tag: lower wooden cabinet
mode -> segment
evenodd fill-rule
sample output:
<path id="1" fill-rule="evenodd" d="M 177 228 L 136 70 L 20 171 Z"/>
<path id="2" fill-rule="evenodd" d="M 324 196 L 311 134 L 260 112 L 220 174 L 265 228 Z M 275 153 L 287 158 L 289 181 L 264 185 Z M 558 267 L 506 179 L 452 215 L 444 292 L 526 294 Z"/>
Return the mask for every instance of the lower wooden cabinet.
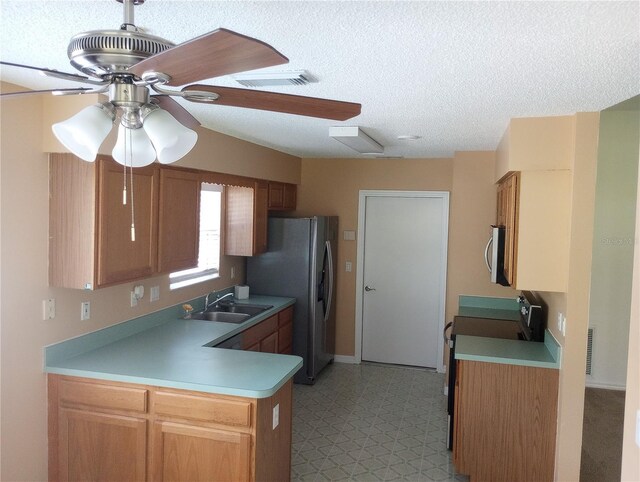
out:
<path id="1" fill-rule="evenodd" d="M 531 367 L 462 360 L 458 360 L 456 378 L 453 458 L 457 472 L 470 476 L 471 480 L 501 482 L 552 482 L 554 477 L 559 373 L 557 369 Z"/>
<path id="2" fill-rule="evenodd" d="M 49 416 L 49 481 L 186 481 L 221 482 L 286 481 L 290 479 L 291 454 L 292 381 L 288 382 L 270 398 L 255 399 L 56 375 L 48 375 Z M 273 410 L 279 405 L 279 424 L 273 429 Z"/>
<path id="3" fill-rule="evenodd" d="M 249 328 L 242 333 L 242 349 L 248 351 L 256 351 L 269 353 L 292 354 L 293 312 L 293 306 L 290 306 L 261 322 Z"/>
<path id="4" fill-rule="evenodd" d="M 215 481 L 251 481 L 251 434 L 166 422 L 155 422 L 154 427 L 154 436 L 152 481 L 200 481 L 204 482 Z"/>
<path id="5" fill-rule="evenodd" d="M 82 481 L 112 480 L 117 481 L 146 481 L 147 420 L 128 416 L 102 413 L 85 410 L 60 408 L 58 416 L 59 424 L 59 480 Z"/>

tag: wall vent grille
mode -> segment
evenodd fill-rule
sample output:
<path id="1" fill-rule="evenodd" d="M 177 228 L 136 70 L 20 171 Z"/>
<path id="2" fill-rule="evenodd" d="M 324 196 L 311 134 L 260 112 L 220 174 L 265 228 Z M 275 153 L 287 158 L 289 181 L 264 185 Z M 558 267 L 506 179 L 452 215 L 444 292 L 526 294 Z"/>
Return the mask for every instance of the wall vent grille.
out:
<path id="1" fill-rule="evenodd" d="M 593 327 L 589 328 L 588 327 L 587 344 L 586 368 L 586 375 L 592 375 L 592 366 L 593 352 L 593 348 L 594 328 Z"/>

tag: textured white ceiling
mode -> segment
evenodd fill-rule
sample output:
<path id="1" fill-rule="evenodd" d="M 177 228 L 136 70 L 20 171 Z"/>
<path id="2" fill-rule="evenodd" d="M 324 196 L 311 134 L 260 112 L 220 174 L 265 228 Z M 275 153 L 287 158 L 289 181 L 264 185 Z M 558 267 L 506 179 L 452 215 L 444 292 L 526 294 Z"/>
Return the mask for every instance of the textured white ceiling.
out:
<path id="1" fill-rule="evenodd" d="M 358 125 L 385 146 L 385 155 L 413 158 L 452 156 L 454 150 L 493 150 L 512 117 L 562 115 L 582 111 L 597 111 L 640 93 L 640 2 L 443 2 L 409 1 L 179 1 L 150 0 L 135 9 L 136 25 L 177 44 L 222 26 L 269 43 L 291 60 L 287 65 L 263 71 L 306 69 L 320 81 L 306 86 L 273 87 L 266 90 L 362 103 L 362 115 L 340 122 L 239 108 L 183 103 L 205 127 L 301 157 L 357 157 L 356 153 L 327 136 L 330 125 Z M 122 6 L 114 0 L 70 1 L 44 0 L 0 0 L 0 56 L 1 60 L 74 72 L 65 54 L 69 38 L 79 32 L 96 29 L 118 29 L 122 21 Z M 72 87 L 72 83 L 43 77 L 21 69 L 2 67 L 0 79 L 31 88 Z M 229 76 L 201 82 L 241 87 Z M 409 134 L 423 136 L 418 141 L 399 141 L 396 136 Z"/>

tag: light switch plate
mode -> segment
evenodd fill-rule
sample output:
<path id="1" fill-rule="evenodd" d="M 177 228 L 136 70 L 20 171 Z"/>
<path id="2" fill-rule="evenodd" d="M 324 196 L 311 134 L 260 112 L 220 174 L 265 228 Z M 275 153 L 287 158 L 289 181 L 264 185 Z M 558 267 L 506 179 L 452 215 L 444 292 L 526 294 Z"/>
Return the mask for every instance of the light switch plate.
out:
<path id="1" fill-rule="evenodd" d="M 160 296 L 160 290 L 159 286 L 152 286 L 150 289 L 150 302 L 158 301 Z"/>
<path id="2" fill-rule="evenodd" d="M 81 303 L 81 319 L 82 321 L 89 320 L 90 318 L 90 302 L 86 301 Z"/>
<path id="3" fill-rule="evenodd" d="M 352 270 L 352 262 L 350 261 L 346 261 L 345 264 L 345 271 L 347 272 L 351 272 Z"/>
<path id="4" fill-rule="evenodd" d="M 344 231 L 343 232 L 343 239 L 349 241 L 353 241 L 356 239 L 355 235 L 355 231 L 350 230 L 346 230 Z"/>

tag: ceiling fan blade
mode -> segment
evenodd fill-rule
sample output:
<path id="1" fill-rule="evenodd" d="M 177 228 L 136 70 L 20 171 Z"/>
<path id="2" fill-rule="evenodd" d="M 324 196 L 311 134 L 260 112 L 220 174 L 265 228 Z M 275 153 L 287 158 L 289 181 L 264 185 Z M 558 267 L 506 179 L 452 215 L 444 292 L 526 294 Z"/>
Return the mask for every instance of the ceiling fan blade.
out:
<path id="1" fill-rule="evenodd" d="M 151 71 L 164 73 L 171 76 L 168 85 L 178 86 L 188 83 L 229 74 L 287 63 L 288 59 L 272 47 L 264 42 L 224 29 L 217 30 L 178 45 L 148 58 L 130 67 L 129 72 L 141 77 L 144 72 Z"/>
<path id="2" fill-rule="evenodd" d="M 82 94 L 87 92 L 91 92 L 94 90 L 90 88 L 70 88 L 66 89 L 58 89 L 36 90 L 24 91 L 16 92 L 0 93 L 0 97 L 15 97 L 31 95 L 38 94 L 45 94 L 47 93 L 57 95 Z"/>
<path id="3" fill-rule="evenodd" d="M 346 120 L 361 114 L 361 104 L 325 99 L 254 90 L 195 84 L 182 89 L 186 99 L 196 102 L 210 103 L 286 113 L 337 120 Z M 198 96 L 190 97 L 186 91 L 202 91 L 216 93 L 219 97 L 214 101 L 199 100 Z"/>
<path id="4" fill-rule="evenodd" d="M 75 81 L 79 82 L 95 84 L 104 84 L 105 82 L 101 80 L 95 80 L 85 76 L 70 73 L 62 72 L 55 70 L 8 62 L 0 61 L 0 65 L 4 65 L 38 71 L 46 76 L 58 78 L 65 80 Z"/>
<path id="5" fill-rule="evenodd" d="M 176 120 L 189 129 L 194 129 L 200 126 L 200 122 L 185 109 L 180 104 L 170 97 L 165 95 L 151 96 L 160 107 L 170 113 Z"/>

